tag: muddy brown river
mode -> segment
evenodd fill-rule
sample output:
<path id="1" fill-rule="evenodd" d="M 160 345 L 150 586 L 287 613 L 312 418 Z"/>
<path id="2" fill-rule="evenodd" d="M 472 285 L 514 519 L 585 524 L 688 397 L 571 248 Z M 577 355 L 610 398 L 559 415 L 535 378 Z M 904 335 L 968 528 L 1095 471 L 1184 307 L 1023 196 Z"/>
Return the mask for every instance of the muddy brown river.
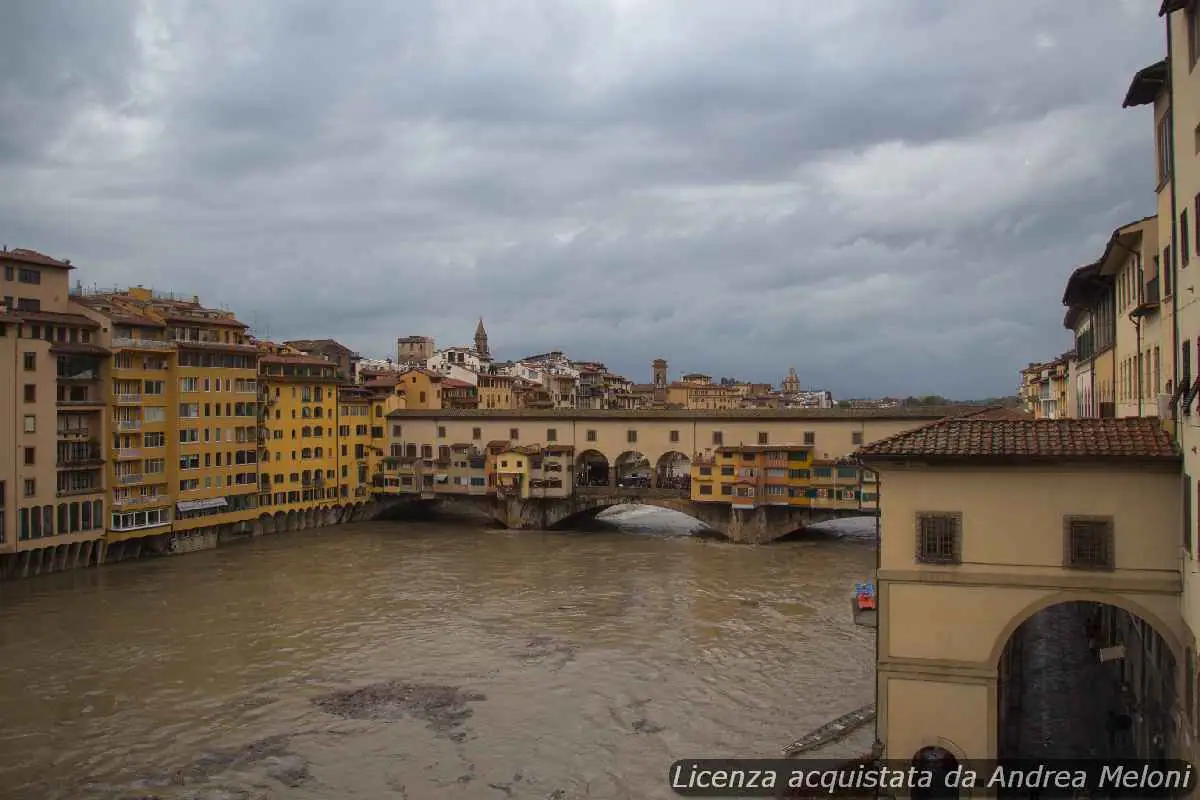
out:
<path id="1" fill-rule="evenodd" d="M 850 621 L 848 592 L 875 564 L 869 541 L 827 536 L 756 548 L 691 537 L 667 514 L 636 509 L 619 517 L 620 527 L 578 532 L 508 532 L 467 521 L 365 523 L 275 536 L 210 551 L 0 585 L 0 796 L 7 798 L 151 798 L 234 800 L 355 798 L 411 800 L 602 800 L 671 798 L 666 769 L 678 757 L 771 755 L 802 734 L 873 699 L 873 635 Z M 871 727 L 821 753 L 849 757 L 870 749 Z"/>

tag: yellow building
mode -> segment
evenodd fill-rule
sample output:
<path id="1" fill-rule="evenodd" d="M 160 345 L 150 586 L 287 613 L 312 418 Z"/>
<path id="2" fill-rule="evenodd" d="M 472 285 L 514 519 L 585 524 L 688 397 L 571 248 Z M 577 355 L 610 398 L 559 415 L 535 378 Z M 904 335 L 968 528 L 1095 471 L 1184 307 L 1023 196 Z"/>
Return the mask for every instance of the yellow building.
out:
<path id="1" fill-rule="evenodd" d="M 338 485 L 339 498 L 361 500 L 369 497 L 372 478 L 378 471 L 378 466 L 383 452 L 371 435 L 373 395 L 371 391 L 358 386 L 342 385 L 337 388 L 338 401 L 337 442 L 339 460 Z M 382 408 L 384 400 L 379 400 L 380 416 L 384 414 Z"/>
<path id="2" fill-rule="evenodd" d="M 212 526 L 247 522 L 257 516 L 257 349 L 246 336 L 246 325 L 227 311 L 205 308 L 195 296 L 189 301 L 137 287 L 124 292 L 90 293 L 76 299 L 84 314 L 102 323 L 102 343 L 112 350 L 112 378 L 107 396 L 113 437 L 106 444 L 112 482 L 112 510 L 106 538 L 110 543 L 169 532 L 188 533 Z M 184 547 L 178 539 L 171 547 Z"/>
<path id="3" fill-rule="evenodd" d="M 811 446 L 779 444 L 768 446 L 736 446 L 707 451 L 693 459 L 691 482 L 691 499 L 697 502 L 731 503 L 739 507 L 755 507 L 759 505 L 774 505 L 807 506 L 815 504 L 812 484 L 813 458 Z M 844 507 L 824 504 L 822 507 Z"/>
<path id="4" fill-rule="evenodd" d="M 423 369 L 412 369 L 399 373 L 396 387 L 399 391 L 402 387 L 405 398 L 406 408 L 413 409 L 430 409 L 434 410 L 442 408 L 442 392 L 441 385 L 442 377 L 436 373 Z"/>
<path id="5" fill-rule="evenodd" d="M 681 381 L 669 384 L 667 388 L 667 404 L 676 408 L 703 410 L 739 409 L 744 393 L 735 386 L 713 383 L 710 376 L 697 373 L 683 375 Z"/>
<path id="6" fill-rule="evenodd" d="M 478 399 L 478 408 L 491 410 L 498 409 L 516 409 L 514 389 L 515 378 L 511 376 L 497 375 L 480 375 L 478 379 L 477 393 Z"/>
<path id="7" fill-rule="evenodd" d="M 287 352 L 281 347 L 266 345 L 259 361 L 261 404 L 261 504 L 275 511 L 285 511 L 330 507 L 338 503 L 341 460 L 338 438 L 337 365 L 327 359 Z"/>
<path id="8" fill-rule="evenodd" d="M 530 484 L 533 461 L 541 454 L 541 448 L 536 445 L 523 446 L 517 445 L 510 445 L 495 452 L 489 447 L 488 456 L 493 461 L 492 473 L 496 495 L 501 498 L 516 497 L 524 500 L 532 497 Z"/>
<path id="9" fill-rule="evenodd" d="M 97 346 L 100 326 L 68 301 L 71 265 L 30 250 L 0 250 L 4 302 L 0 309 L 0 445 L 4 458 L 0 460 L 0 577 L 41 573 L 102 560 L 106 497 L 103 451 L 107 436 L 104 391 L 109 366 L 106 350 Z"/>

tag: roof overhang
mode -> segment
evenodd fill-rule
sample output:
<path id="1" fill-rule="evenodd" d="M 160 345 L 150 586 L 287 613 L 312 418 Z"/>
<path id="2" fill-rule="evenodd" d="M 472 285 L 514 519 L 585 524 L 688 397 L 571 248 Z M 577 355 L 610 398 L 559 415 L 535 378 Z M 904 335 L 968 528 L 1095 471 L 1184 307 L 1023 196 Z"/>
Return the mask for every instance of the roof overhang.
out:
<path id="1" fill-rule="evenodd" d="M 1188 6 L 1189 0 L 1163 0 L 1159 10 L 1159 17 L 1164 16 L 1168 14 L 1183 10 Z"/>
<path id="2" fill-rule="evenodd" d="M 1049 456 L 1024 455 L 1020 456 L 933 456 L 925 454 L 858 454 L 856 459 L 865 465 L 876 465 L 896 467 L 943 467 L 952 468 L 975 467 L 1044 467 L 1050 465 L 1084 467 L 1090 466 L 1103 469 L 1120 468 L 1144 468 L 1148 466 L 1157 466 L 1174 469 L 1182 462 L 1182 456 L 1067 456 L 1063 455 Z"/>
<path id="3" fill-rule="evenodd" d="M 1123 103 L 1123 108 L 1129 108 L 1152 104 L 1165 89 L 1169 79 L 1168 62 L 1164 59 L 1141 69 L 1133 77 Z"/>
<path id="4" fill-rule="evenodd" d="M 1098 296 L 1110 281 L 1104 280 L 1100 274 L 1100 270 L 1103 260 L 1080 267 L 1073 271 L 1068 280 L 1062 300 L 1063 306 L 1087 306 L 1096 301 Z"/>

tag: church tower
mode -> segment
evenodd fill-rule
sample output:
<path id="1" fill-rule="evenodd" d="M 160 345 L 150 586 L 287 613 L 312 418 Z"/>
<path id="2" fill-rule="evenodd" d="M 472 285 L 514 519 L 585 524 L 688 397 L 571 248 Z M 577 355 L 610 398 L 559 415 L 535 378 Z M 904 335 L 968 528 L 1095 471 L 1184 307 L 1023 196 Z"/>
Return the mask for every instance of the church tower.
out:
<path id="1" fill-rule="evenodd" d="M 480 317 L 474 336 L 475 349 L 480 358 L 486 360 L 490 360 L 490 354 L 488 346 L 488 336 L 483 323 L 482 317 Z"/>

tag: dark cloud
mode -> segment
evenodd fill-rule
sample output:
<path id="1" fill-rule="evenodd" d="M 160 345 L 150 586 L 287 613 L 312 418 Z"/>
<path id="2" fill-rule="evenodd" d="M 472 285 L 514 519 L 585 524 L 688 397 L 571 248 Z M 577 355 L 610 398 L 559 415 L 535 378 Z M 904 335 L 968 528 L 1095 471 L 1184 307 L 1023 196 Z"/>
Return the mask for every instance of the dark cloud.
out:
<path id="1" fill-rule="evenodd" d="M 278 338 L 334 336 L 372 356 L 390 354 L 396 335 L 430 334 L 443 343 L 466 343 L 482 313 L 495 348 L 506 357 L 561 348 L 647 381 L 651 357 L 666 356 L 674 368 L 776 381 L 794 365 L 804 381 L 842 394 L 939 393 L 961 396 L 1009 393 L 1024 362 L 1066 349 L 1059 298 L 1066 274 L 1098 253 L 1112 228 L 1152 211 L 1152 146 L 1148 114 L 1119 109 L 1130 75 L 1162 54 L 1159 20 L 1138 2 L 1108 0 L 1082 14 L 1070 4 L 857 1 L 819 5 L 781 0 L 612 0 L 608 3 L 447 0 L 320 2 L 112 2 L 98 5 L 45 1 L 15 4 L 0 32 L 0 240 L 74 259 L 79 280 L 102 285 L 142 283 L 234 307 L 263 334 Z"/>

